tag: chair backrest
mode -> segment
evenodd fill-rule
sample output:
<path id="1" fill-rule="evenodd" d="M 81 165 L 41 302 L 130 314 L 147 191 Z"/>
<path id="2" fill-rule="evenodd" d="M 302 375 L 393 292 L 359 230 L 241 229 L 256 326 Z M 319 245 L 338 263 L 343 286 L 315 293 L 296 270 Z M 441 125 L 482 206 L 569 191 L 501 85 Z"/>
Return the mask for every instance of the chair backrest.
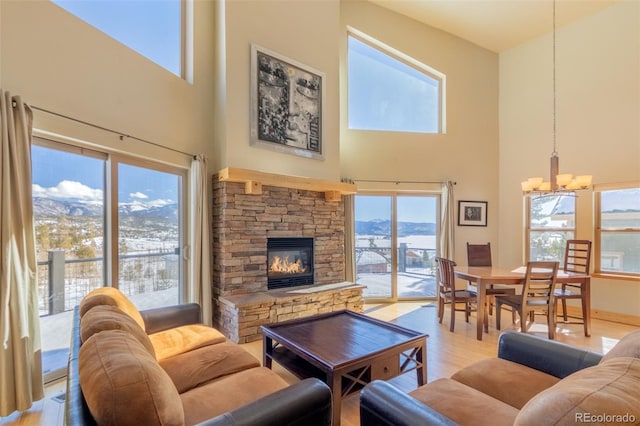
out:
<path id="1" fill-rule="evenodd" d="M 530 261 L 527 265 L 523 290 L 521 296 L 523 305 L 549 305 L 553 303 L 555 285 L 559 266 L 559 262 L 537 261 Z"/>
<path id="2" fill-rule="evenodd" d="M 491 253 L 491 248 L 490 243 L 484 244 L 471 244 L 467 242 L 467 261 L 468 266 L 492 266 Z"/>
<path id="3" fill-rule="evenodd" d="M 455 292 L 455 281 L 456 281 L 454 268 L 457 264 L 452 260 L 439 257 L 436 257 L 435 260 L 438 265 L 437 279 L 440 292 L 448 292 L 450 291 Z"/>
<path id="4" fill-rule="evenodd" d="M 566 245 L 564 259 L 564 271 L 569 272 L 586 273 L 590 272 L 590 257 L 592 241 L 586 240 L 567 240 Z"/>

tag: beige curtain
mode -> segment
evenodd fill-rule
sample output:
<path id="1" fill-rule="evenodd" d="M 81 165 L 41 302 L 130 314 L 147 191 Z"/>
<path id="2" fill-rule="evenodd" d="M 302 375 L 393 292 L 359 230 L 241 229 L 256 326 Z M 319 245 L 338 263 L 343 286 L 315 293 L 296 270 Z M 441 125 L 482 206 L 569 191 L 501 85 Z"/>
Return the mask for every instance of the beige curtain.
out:
<path id="1" fill-rule="evenodd" d="M 440 252 L 440 256 L 449 259 L 454 259 L 455 252 L 454 241 L 455 209 L 454 203 L 453 184 L 451 181 L 443 182 L 442 191 L 442 203 L 440 223 L 440 239 L 439 244 Z"/>
<path id="2" fill-rule="evenodd" d="M 0 89 L 0 137 L 1 141 L 0 170 L 0 240 L 1 244 L 0 265 L 0 416 L 6 416 L 17 410 L 28 410 L 34 401 L 41 399 L 44 395 L 42 375 L 41 350 L 38 305 L 34 223 L 33 218 L 30 146 L 32 129 L 32 110 L 20 98 Z"/>
<path id="3" fill-rule="evenodd" d="M 192 225 L 191 246 L 191 285 L 193 301 L 200 304 L 202 311 L 202 320 L 204 324 L 211 325 L 213 320 L 212 305 L 210 248 L 210 234 L 208 201 L 207 182 L 207 161 L 203 155 L 198 155 L 193 158 L 191 165 L 191 187 L 192 213 L 191 221 Z"/>
<path id="4" fill-rule="evenodd" d="M 355 195 L 346 195 L 342 198 L 344 199 L 345 221 L 345 280 L 351 282 L 356 282 L 355 247 Z M 353 181 L 343 179 L 343 182 L 353 183 Z"/>

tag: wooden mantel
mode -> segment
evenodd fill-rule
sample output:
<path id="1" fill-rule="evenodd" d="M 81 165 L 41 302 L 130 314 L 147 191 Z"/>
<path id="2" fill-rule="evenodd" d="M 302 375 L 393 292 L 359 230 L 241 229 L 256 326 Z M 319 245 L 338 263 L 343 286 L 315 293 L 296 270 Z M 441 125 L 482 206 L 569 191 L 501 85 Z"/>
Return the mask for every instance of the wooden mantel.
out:
<path id="1" fill-rule="evenodd" d="M 218 181 L 245 183 L 245 194 L 261 194 L 263 185 L 305 190 L 319 192 L 325 192 L 325 201 L 340 201 L 342 195 L 353 194 L 357 192 L 357 188 L 355 184 L 316 179 L 304 177 L 278 174 L 257 171 L 238 168 L 226 168 L 219 171 L 217 174 Z"/>

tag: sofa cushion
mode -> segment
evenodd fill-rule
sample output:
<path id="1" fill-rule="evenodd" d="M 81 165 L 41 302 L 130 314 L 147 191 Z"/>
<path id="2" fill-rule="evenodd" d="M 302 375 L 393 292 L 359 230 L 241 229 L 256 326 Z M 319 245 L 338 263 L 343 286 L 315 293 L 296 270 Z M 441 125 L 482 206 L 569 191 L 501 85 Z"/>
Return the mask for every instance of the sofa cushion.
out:
<path id="1" fill-rule="evenodd" d="M 512 406 L 518 409 L 522 408 L 533 396 L 559 382 L 559 378 L 514 362 L 498 358 L 491 358 L 482 360 L 460 370 L 450 377 L 455 380 Z"/>
<path id="2" fill-rule="evenodd" d="M 229 342 L 225 342 L 200 348 L 159 361 L 161 367 L 168 373 L 179 393 L 181 393 L 215 379 L 244 370 L 261 366 L 260 362 L 251 354 L 236 344 Z"/>
<path id="3" fill-rule="evenodd" d="M 81 319 L 80 327 L 81 341 L 85 342 L 93 335 L 99 332 L 109 330 L 122 330 L 128 332 L 134 337 L 148 350 L 151 355 L 155 357 L 155 353 L 154 348 L 147 334 L 131 317 L 127 315 L 115 306 L 105 305 L 92 307 Z"/>
<path id="4" fill-rule="evenodd" d="M 477 390 L 451 379 L 438 379 L 408 393 L 413 397 L 439 412 L 455 422 L 461 424 L 472 424 L 476 426 L 486 425 L 491 426 L 506 425 L 511 426 L 518 413 L 517 409 Z"/>
<path id="5" fill-rule="evenodd" d="M 184 407 L 185 417 L 185 424 L 189 425 L 196 424 L 210 418 L 235 409 L 254 401 L 288 386 L 287 382 L 276 373 L 264 367 L 258 367 L 242 371 L 232 375 L 226 376 L 190 390 L 180 395 Z"/>
<path id="6" fill-rule="evenodd" d="M 184 413 L 180 397 L 170 378 L 144 346 L 127 332 L 120 330 L 109 330 L 92 335 L 81 347 L 79 353 L 79 374 L 81 389 L 89 409 L 97 424 L 106 425 L 184 425 Z"/>
<path id="7" fill-rule="evenodd" d="M 604 355 L 600 362 L 603 363 L 611 359 L 619 357 L 627 357 L 640 358 L 640 329 L 639 329 L 624 336 L 608 353 Z"/>
<path id="8" fill-rule="evenodd" d="M 205 346 L 224 342 L 226 340 L 225 336 L 215 329 L 202 324 L 190 324 L 150 334 L 149 338 L 155 350 L 156 359 L 160 360 L 168 358 Z"/>
<path id="9" fill-rule="evenodd" d="M 522 409 L 516 420 L 515 425 L 548 425 L 586 423 L 596 422 L 600 424 L 627 423 L 632 417 L 631 423 L 637 422 L 640 418 L 640 359 L 618 357 L 593 367 L 586 368 L 566 377 L 555 385 L 539 394 L 528 402 Z M 591 416 L 612 416 L 604 417 L 600 420 Z"/>
<path id="10" fill-rule="evenodd" d="M 118 289 L 111 287 L 102 287 L 92 291 L 85 296 L 81 302 L 79 310 L 81 318 L 93 307 L 101 305 L 111 305 L 117 307 L 132 318 L 144 331 L 145 327 L 144 321 L 140 313 L 133 303 Z"/>

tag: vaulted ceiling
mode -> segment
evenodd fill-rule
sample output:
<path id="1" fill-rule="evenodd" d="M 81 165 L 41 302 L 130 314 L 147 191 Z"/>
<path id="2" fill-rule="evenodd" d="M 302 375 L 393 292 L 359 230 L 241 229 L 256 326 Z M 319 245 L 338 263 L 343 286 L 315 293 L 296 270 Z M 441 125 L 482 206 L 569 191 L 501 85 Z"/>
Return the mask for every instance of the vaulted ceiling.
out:
<path id="1" fill-rule="evenodd" d="M 500 52 L 552 31 L 554 2 L 549 0 L 368 0 L 383 7 L 413 18 L 431 26 L 448 32 L 494 52 Z M 555 4 L 557 27 L 585 17 L 622 0 L 557 0 Z"/>

